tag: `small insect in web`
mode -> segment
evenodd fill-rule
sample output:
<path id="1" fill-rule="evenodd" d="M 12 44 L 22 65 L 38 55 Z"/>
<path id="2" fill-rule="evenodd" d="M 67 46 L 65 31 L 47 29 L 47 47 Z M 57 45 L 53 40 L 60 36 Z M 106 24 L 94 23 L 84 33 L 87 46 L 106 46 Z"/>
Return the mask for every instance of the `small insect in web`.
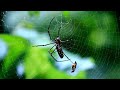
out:
<path id="1" fill-rule="evenodd" d="M 69 41 L 70 40 L 62 41 L 60 38 L 60 33 L 61 27 L 60 25 L 58 32 L 57 38 L 51 43 L 43 45 L 36 45 L 32 47 L 45 46 L 49 45 L 54 44 L 54 45 L 52 48 L 51 47 L 49 51 L 48 51 L 51 56 L 56 62 L 60 62 L 69 61 L 72 63 L 72 72 L 74 72 L 76 68 L 77 62 L 76 64 L 76 60 L 74 64 L 71 60 L 72 59 L 69 59 L 67 55 L 63 52 L 62 45 L 62 43 Z M 55 51 L 56 50 L 57 50 L 59 57 L 62 58 L 63 58 L 65 55 L 68 60 L 66 60 L 58 61 L 53 55 L 53 54 Z M 55 17 L 53 17 L 49 24 L 48 29 L 48 33 L 51 41 L 52 41 L 50 33 L 50 26 Z M 53 48 L 53 47 L 57 47 L 51 52 L 50 52 Z"/>
<path id="2" fill-rule="evenodd" d="M 74 64 L 73 62 L 72 69 L 71 73 L 72 72 L 74 72 L 76 68 L 77 64 L 76 60 Z"/>

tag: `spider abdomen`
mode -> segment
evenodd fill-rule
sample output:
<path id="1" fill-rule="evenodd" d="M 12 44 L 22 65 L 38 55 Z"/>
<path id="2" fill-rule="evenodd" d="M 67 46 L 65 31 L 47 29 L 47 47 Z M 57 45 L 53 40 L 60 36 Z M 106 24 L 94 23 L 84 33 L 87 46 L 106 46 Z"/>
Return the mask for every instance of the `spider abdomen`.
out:
<path id="1" fill-rule="evenodd" d="M 56 48 L 59 56 L 61 57 L 59 58 L 63 58 L 64 56 L 63 52 L 61 47 L 57 46 Z"/>

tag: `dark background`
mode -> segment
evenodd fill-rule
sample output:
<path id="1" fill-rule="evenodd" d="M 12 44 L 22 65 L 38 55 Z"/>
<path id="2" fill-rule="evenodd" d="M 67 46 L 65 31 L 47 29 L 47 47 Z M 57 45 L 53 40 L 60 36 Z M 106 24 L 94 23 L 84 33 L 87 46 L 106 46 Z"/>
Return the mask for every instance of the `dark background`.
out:
<path id="1" fill-rule="evenodd" d="M 2 13 L 4 12 L 2 11 L 0 11 L 0 33 L 4 33 L 3 25 L 2 21 L 1 21 L 3 17 Z"/>

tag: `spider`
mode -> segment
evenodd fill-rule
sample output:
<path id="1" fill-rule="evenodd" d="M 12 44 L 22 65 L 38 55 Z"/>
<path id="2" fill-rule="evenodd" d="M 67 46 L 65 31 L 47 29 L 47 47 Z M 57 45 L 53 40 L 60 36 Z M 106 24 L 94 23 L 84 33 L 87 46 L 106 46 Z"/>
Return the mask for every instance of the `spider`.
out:
<path id="1" fill-rule="evenodd" d="M 48 50 L 49 53 L 56 62 L 60 62 L 69 61 L 72 63 L 72 72 L 74 72 L 76 68 L 77 62 L 76 64 L 76 60 L 74 64 L 63 51 L 62 47 L 62 43 L 67 42 L 65 41 L 69 41 L 70 40 L 62 41 L 60 38 L 60 33 L 61 27 L 60 25 L 58 32 L 57 38 L 51 43 L 43 45 L 36 45 L 32 47 L 45 46 L 49 45 L 54 44 L 52 48 L 50 48 L 49 52 Z M 54 58 L 53 54 L 55 51 L 56 50 L 57 50 L 59 57 L 62 58 L 63 58 L 65 55 L 68 60 L 66 60 L 58 61 L 58 60 Z M 50 38 L 51 42 L 52 41 L 50 33 L 50 26 L 55 17 L 53 17 L 50 22 L 48 28 L 48 34 Z M 55 47 L 56 45 L 56 48 L 51 52 L 50 52 L 53 47 Z"/>

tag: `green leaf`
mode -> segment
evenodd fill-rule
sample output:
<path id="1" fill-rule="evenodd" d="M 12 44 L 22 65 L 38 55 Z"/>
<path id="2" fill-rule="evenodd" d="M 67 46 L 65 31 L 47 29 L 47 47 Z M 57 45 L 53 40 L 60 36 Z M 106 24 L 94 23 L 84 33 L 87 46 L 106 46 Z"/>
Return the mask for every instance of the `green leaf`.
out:
<path id="1" fill-rule="evenodd" d="M 34 25 L 35 26 L 33 22 L 26 21 L 22 21 L 20 24 L 24 27 L 29 29 L 30 31 L 33 27 L 34 29 Z"/>
<path id="2" fill-rule="evenodd" d="M 63 15 L 68 17 L 70 15 L 70 11 L 63 11 Z"/>
<path id="3" fill-rule="evenodd" d="M 16 73 L 16 66 L 18 62 L 20 57 L 24 55 L 27 49 L 29 44 L 28 41 L 20 37 L 16 36 L 9 35 L 5 34 L 1 34 L 0 36 L 0 40 L 1 39 L 6 42 L 8 46 L 8 50 L 7 54 L 2 63 L 2 68 L 0 70 L 0 75 L 4 78 L 14 78 L 14 77 Z"/>
<path id="4" fill-rule="evenodd" d="M 28 12 L 31 17 L 34 16 L 38 17 L 40 15 L 40 11 L 30 11 Z"/>
<path id="5" fill-rule="evenodd" d="M 52 65 L 50 60 L 49 57 L 48 49 L 44 48 L 39 48 L 31 47 L 26 56 L 24 62 L 25 60 L 24 64 L 25 68 L 25 78 L 28 79 L 36 79 L 34 78 L 39 79 L 37 78 L 46 79 L 71 79 L 84 78 L 86 77 L 86 73 L 84 72 L 80 72 L 80 74 L 76 76 L 71 76 L 64 72 L 59 70 L 54 66 Z"/>

